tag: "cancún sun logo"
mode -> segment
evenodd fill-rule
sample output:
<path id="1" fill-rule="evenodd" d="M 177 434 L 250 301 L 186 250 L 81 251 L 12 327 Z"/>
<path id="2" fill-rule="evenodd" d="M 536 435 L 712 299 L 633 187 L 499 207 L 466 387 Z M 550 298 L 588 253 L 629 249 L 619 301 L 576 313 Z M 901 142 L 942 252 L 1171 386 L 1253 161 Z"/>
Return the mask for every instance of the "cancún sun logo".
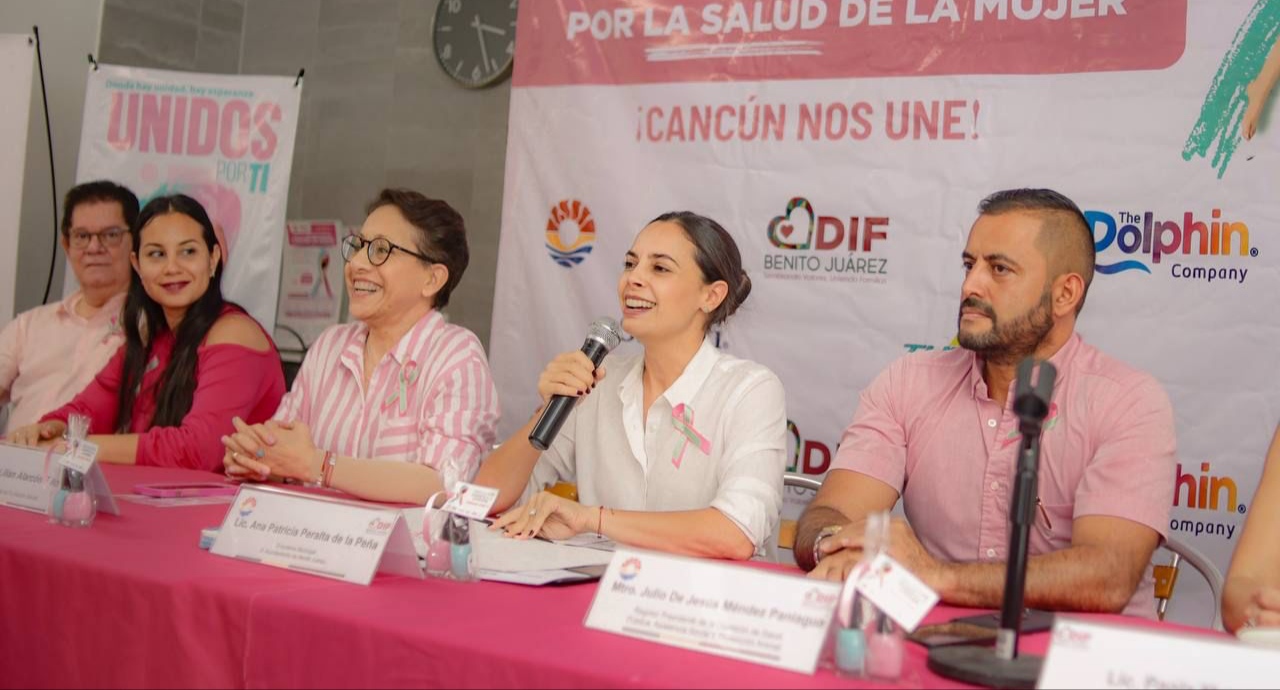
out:
<path id="1" fill-rule="evenodd" d="M 1243 284 L 1249 269 L 1238 265 L 1209 267 L 1184 263 L 1184 257 L 1257 257 L 1260 251 L 1251 245 L 1249 227 L 1246 223 L 1224 217 L 1222 209 L 1213 208 L 1207 220 L 1192 211 L 1183 212 L 1181 220 L 1158 218 L 1153 211 L 1138 212 L 1118 211 L 1114 214 L 1090 209 L 1084 214 L 1092 229 L 1098 256 L 1096 272 L 1107 275 L 1131 271 L 1151 273 L 1154 266 L 1167 265 L 1172 277 L 1207 281 L 1227 280 Z M 1117 252 L 1134 258 L 1118 259 Z"/>
<path id="2" fill-rule="evenodd" d="M 566 268 L 571 268 L 581 263 L 591 253 L 596 234 L 595 221 L 589 208 L 581 201 L 570 199 L 563 200 L 552 206 L 546 226 L 546 247 L 552 259 L 559 265 Z"/>
<path id="3" fill-rule="evenodd" d="M 642 562 L 637 558 L 633 557 L 626 560 L 619 569 L 619 576 L 622 581 L 631 581 L 639 574 L 642 569 Z"/>

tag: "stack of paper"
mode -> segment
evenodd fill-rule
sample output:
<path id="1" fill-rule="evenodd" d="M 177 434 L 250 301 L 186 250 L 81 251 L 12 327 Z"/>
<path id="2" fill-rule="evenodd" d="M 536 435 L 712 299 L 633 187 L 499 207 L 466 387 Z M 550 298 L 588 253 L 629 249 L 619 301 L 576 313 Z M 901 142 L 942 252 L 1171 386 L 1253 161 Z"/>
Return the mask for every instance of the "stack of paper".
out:
<path id="1" fill-rule="evenodd" d="M 519 540 L 506 537 L 497 531 L 492 531 L 483 523 L 473 522 L 471 532 L 473 552 L 478 575 L 483 579 L 534 585 L 597 579 L 612 557 L 612 549 L 599 547 L 612 546 L 612 542 L 602 542 L 594 534 L 587 538 L 582 535 L 574 539 L 559 543 L 538 539 Z"/>

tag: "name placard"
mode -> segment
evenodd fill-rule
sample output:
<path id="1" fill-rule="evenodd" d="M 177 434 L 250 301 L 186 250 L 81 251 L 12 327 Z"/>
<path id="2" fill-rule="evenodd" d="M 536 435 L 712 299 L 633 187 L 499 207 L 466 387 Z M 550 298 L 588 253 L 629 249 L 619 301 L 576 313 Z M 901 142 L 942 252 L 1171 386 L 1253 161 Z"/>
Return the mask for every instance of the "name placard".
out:
<path id="1" fill-rule="evenodd" d="M 1053 628 L 1052 637 L 1038 688 L 1274 688 L 1280 677 L 1280 651 L 1247 646 L 1223 635 L 1159 632 L 1151 629 L 1093 623 L 1076 618 L 1058 616 Z"/>
<path id="2" fill-rule="evenodd" d="M 63 464 L 59 456 L 55 455 L 48 460 L 52 466 L 46 468 L 46 449 L 23 446 L 0 442 L 0 505 L 41 513 L 47 513 L 51 495 L 58 488 L 56 484 L 59 474 L 58 465 Z M 98 511 L 119 515 L 119 509 L 99 466 L 89 458 L 85 480 L 85 489 L 96 496 Z M 80 462 L 79 458 L 72 457 L 73 464 Z"/>
<path id="3" fill-rule="evenodd" d="M 759 568 L 618 548 L 602 579 L 585 622 L 587 627 L 687 649 L 810 674 L 814 672 L 840 590 L 839 585 Z"/>
<path id="4" fill-rule="evenodd" d="M 0 443 L 0 503 L 7 506 L 36 512 L 45 513 L 49 507 L 51 491 L 55 490 L 56 473 L 45 471 L 45 450 L 5 443 Z"/>
<path id="5" fill-rule="evenodd" d="M 215 554 L 364 585 L 370 584 L 375 571 L 421 578 L 423 574 L 406 524 L 399 510 L 258 485 L 244 485 L 237 494 L 210 550 Z"/>

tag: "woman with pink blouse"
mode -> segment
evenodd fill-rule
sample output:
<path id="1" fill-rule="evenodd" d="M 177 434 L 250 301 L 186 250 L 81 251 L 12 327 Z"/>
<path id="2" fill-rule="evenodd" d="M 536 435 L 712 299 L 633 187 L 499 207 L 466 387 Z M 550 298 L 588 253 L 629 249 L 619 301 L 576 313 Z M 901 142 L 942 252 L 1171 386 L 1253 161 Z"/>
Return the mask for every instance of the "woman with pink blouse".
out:
<path id="1" fill-rule="evenodd" d="M 238 306 L 224 300 L 221 290 L 223 259 L 210 218 L 199 203 L 184 194 L 154 198 L 142 210 L 131 233 L 133 271 L 121 323 L 126 335 L 125 344 L 93 381 L 69 403 L 10 435 L 10 441 L 28 445 L 44 445 L 58 441 L 66 431 L 68 418 L 74 413 L 90 417 L 90 439 L 99 446 L 98 459 L 103 462 L 218 470 L 222 467 L 222 436 L 232 431 L 235 416 L 262 422 L 275 410 L 285 390 L 283 373 L 275 345 L 258 323 Z"/>

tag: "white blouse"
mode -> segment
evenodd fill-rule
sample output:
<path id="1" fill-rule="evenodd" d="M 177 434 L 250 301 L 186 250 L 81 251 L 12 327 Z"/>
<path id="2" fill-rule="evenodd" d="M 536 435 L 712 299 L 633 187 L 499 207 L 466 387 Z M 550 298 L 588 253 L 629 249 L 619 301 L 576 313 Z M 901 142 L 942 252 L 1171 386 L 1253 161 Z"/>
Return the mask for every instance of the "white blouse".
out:
<path id="1" fill-rule="evenodd" d="M 706 339 L 678 379 L 653 404 L 643 422 L 643 355 L 611 356 L 605 359 L 606 377 L 575 408 L 551 447 L 539 457 L 523 500 L 558 481 L 575 482 L 583 504 L 635 511 L 679 511 L 715 508 L 735 523 L 755 545 L 757 556 L 773 550 L 782 502 L 787 426 L 784 389 L 779 379 L 765 366 L 722 353 Z"/>

